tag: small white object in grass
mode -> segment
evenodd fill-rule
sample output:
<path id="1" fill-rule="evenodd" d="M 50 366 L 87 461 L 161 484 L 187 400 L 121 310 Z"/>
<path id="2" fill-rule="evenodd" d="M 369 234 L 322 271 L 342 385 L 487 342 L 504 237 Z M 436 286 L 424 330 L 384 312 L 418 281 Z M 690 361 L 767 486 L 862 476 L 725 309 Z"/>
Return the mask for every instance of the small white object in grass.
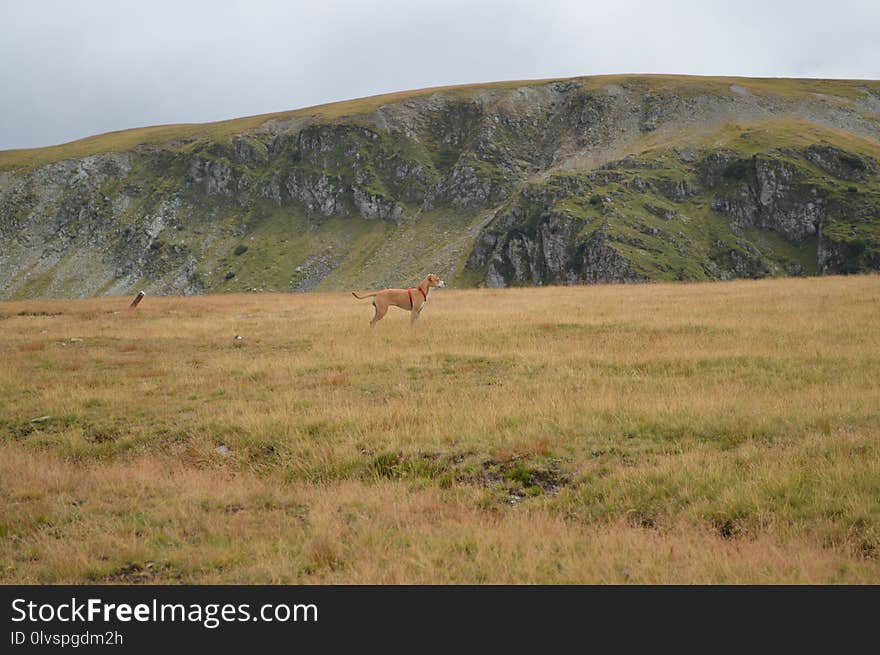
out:
<path id="1" fill-rule="evenodd" d="M 222 455 L 227 456 L 231 454 L 231 450 L 225 445 L 220 444 L 220 446 L 216 448 L 216 452 Z"/>
<path id="2" fill-rule="evenodd" d="M 39 423 L 44 422 L 50 419 L 52 417 L 49 415 L 45 415 L 43 416 L 42 416 L 31 419 L 30 423 Z"/>
<path id="3" fill-rule="evenodd" d="M 244 339 L 244 337 L 240 335 L 235 335 L 234 338 L 234 340 L 239 341 Z"/>

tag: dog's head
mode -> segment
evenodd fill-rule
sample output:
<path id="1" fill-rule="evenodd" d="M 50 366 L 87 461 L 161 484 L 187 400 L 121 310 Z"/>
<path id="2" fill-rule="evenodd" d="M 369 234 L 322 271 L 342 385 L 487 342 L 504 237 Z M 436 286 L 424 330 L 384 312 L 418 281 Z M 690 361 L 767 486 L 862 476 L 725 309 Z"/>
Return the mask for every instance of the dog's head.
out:
<path id="1" fill-rule="evenodd" d="M 427 276 L 427 280 L 430 287 L 439 287 L 441 288 L 446 286 L 445 281 L 441 280 L 438 276 L 432 273 Z"/>

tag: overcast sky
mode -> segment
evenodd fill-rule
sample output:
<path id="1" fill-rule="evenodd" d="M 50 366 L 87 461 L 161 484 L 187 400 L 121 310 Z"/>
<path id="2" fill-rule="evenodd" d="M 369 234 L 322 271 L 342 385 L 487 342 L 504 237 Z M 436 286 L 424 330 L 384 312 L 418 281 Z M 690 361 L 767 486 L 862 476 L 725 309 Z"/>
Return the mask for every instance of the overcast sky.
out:
<path id="1" fill-rule="evenodd" d="M 599 0 L 478 0 L 248 1 L 0 0 L 0 149 L 49 145 L 112 130 L 167 123 L 201 122 L 276 111 L 385 92 L 447 84 L 627 72 L 804 77 L 880 78 L 880 0 L 736 0 Z"/>

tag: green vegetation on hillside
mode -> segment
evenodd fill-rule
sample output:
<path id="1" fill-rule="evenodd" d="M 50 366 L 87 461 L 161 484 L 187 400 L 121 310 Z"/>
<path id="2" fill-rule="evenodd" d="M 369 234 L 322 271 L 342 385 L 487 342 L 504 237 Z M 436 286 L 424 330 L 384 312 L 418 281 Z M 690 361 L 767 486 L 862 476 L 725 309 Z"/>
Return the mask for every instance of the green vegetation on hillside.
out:
<path id="1" fill-rule="evenodd" d="M 205 143 L 221 140 L 259 127 L 269 121 L 285 121 L 305 118 L 328 122 L 370 113 L 382 106 L 436 93 L 462 96 L 475 92 L 489 92 L 553 82 L 577 81 L 590 90 L 609 84 L 639 84 L 647 91 L 655 90 L 683 94 L 707 94 L 729 95 L 732 84 L 754 93 L 776 96 L 795 97 L 817 94 L 848 99 L 858 97 L 860 89 L 868 88 L 880 92 L 880 80 L 839 80 L 776 78 L 755 78 L 667 75 L 605 75 L 586 77 L 512 81 L 439 87 L 391 93 L 291 110 L 202 124 L 165 125 L 130 129 L 92 136 L 67 143 L 49 147 L 0 151 L 0 170 L 36 167 L 65 159 L 104 153 L 129 151 L 140 145 L 156 145 L 179 141 L 182 147 L 192 147 L 192 143 Z"/>
<path id="2" fill-rule="evenodd" d="M 82 296 L 147 290 L 150 294 L 248 290 L 295 291 L 412 284 L 431 269 L 458 285 L 514 285 L 655 280 L 696 280 L 860 272 L 880 268 L 880 83 L 874 81 L 763 79 L 620 75 L 423 89 L 202 125 L 161 126 L 106 134 L 51 148 L 0 152 L 0 264 L 7 274 L 0 283 L 0 297 Z"/>

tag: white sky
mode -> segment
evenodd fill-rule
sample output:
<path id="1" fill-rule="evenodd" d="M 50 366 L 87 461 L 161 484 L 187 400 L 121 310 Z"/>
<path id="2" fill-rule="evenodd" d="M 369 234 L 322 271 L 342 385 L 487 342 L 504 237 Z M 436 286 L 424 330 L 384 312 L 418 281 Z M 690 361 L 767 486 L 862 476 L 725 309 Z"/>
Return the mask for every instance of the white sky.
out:
<path id="1" fill-rule="evenodd" d="M 880 79 L 880 0 L 721 0 L 581 0 L 397 0 L 233 1 L 139 0 L 0 0 L 0 149 L 48 145 L 113 130 L 165 123 L 210 121 L 295 108 L 378 93 L 449 84 L 625 72 Z"/>

